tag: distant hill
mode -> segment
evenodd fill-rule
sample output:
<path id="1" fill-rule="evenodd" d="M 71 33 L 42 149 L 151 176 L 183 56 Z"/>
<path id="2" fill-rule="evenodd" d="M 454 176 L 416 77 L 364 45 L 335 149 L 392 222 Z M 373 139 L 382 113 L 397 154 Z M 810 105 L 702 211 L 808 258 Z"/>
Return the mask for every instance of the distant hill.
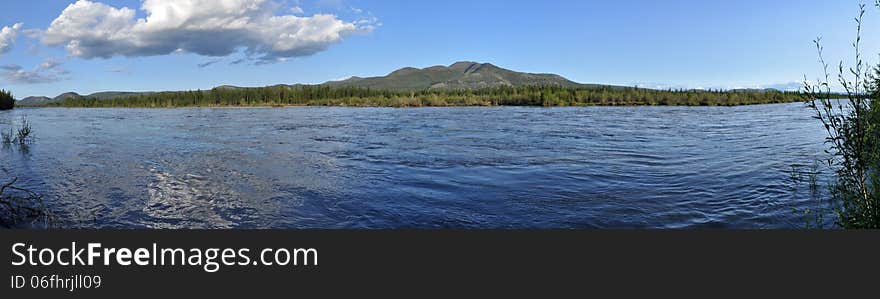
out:
<path id="1" fill-rule="evenodd" d="M 405 67 L 392 72 L 385 76 L 364 78 L 360 77 L 352 77 L 346 80 L 325 82 L 316 86 L 371 88 L 375 90 L 387 90 L 401 92 L 420 90 L 446 91 L 451 90 L 471 90 L 492 87 L 508 86 L 512 87 L 533 86 L 556 86 L 570 88 L 586 88 L 605 87 L 618 90 L 625 91 L 628 87 L 596 84 L 582 84 L 567 79 L 559 75 L 519 72 L 499 67 L 490 63 L 481 63 L 466 61 L 454 63 L 448 66 L 435 66 L 424 68 Z M 154 94 L 158 92 L 128 92 L 110 91 L 84 95 L 70 92 L 51 98 L 39 96 L 25 98 L 17 102 L 17 106 L 40 106 L 58 103 L 70 98 L 86 98 L 103 100 L 149 94 Z M 213 89 L 233 92 L 259 88 L 223 85 Z M 738 89 L 727 91 L 735 93 L 759 93 L 775 91 L 777 89 Z M 267 87 L 301 88 L 314 85 L 292 84 L 293 85 L 281 84 Z M 175 92 L 160 92 L 166 96 Z"/>
<path id="2" fill-rule="evenodd" d="M 365 78 L 355 77 L 340 81 L 332 81 L 323 84 L 331 86 L 358 87 L 363 88 L 396 90 L 457 89 L 476 89 L 489 87 L 506 86 L 551 85 L 566 87 L 581 87 L 598 86 L 576 83 L 556 74 L 538 74 L 517 72 L 502 68 L 489 63 L 480 63 L 464 61 L 455 63 L 449 66 L 435 66 L 421 69 L 409 67 L 397 70 L 386 76 Z"/>
<path id="3" fill-rule="evenodd" d="M 67 92 L 53 98 L 54 103 L 55 102 L 58 102 L 62 101 L 66 99 L 74 98 L 78 98 L 83 97 L 77 93 L 73 92 Z"/>
<path id="4" fill-rule="evenodd" d="M 223 90 L 238 90 L 244 88 L 242 87 L 235 86 L 229 85 L 222 85 L 214 88 L 214 89 Z"/>
<path id="5" fill-rule="evenodd" d="M 42 96 L 31 96 L 17 101 L 16 104 L 18 106 L 25 106 L 23 107 L 32 106 L 39 106 L 48 104 L 52 103 L 53 99 L 48 97 Z"/>
<path id="6" fill-rule="evenodd" d="M 464 61 L 447 66 L 435 66 L 421 69 L 409 67 L 397 70 L 386 76 L 365 78 L 355 77 L 340 81 L 331 81 L 319 85 L 338 87 L 355 87 L 398 91 L 421 90 L 451 90 L 474 89 L 503 86 L 522 86 L 549 85 L 565 87 L 595 87 L 603 85 L 577 83 L 555 74 L 541 74 L 518 72 L 502 68 L 489 63 L 480 63 Z M 101 92 L 83 96 L 73 92 L 68 92 L 53 98 L 43 97 L 29 97 L 17 102 L 18 106 L 39 106 L 58 103 L 70 98 L 96 98 L 101 100 L 154 93 L 152 92 Z M 220 90 L 228 90 L 232 91 L 249 88 L 229 85 L 224 85 L 214 88 Z M 273 87 L 282 86 L 292 88 L 305 86 L 301 84 L 284 85 L 280 84 Z"/>
<path id="7" fill-rule="evenodd" d="M 74 92 L 70 92 L 64 93 L 53 98 L 42 96 L 33 96 L 24 98 L 16 102 L 16 106 L 25 107 L 42 106 L 47 104 L 60 103 L 66 99 L 75 98 L 95 98 L 101 100 L 124 97 L 143 94 L 149 94 L 153 92 L 122 92 L 110 91 L 108 92 L 99 92 L 84 96 Z"/>
<path id="8" fill-rule="evenodd" d="M 106 92 L 101 92 L 95 93 L 85 96 L 89 98 L 96 98 L 102 100 L 116 98 L 146 94 L 150 94 L 154 92 L 125 92 L 111 91 Z"/>

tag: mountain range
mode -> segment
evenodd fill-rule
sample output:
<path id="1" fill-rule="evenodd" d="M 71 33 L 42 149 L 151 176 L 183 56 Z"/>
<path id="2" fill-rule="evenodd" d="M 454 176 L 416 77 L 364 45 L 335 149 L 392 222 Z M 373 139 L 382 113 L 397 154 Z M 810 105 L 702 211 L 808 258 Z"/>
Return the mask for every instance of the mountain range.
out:
<path id="1" fill-rule="evenodd" d="M 364 78 L 358 77 L 352 77 L 346 80 L 326 82 L 320 85 L 336 87 L 351 87 L 394 90 L 396 91 L 442 89 L 452 90 L 457 89 L 476 89 L 489 87 L 510 86 L 547 85 L 554 85 L 562 87 L 595 87 L 603 85 L 577 83 L 555 74 L 543 74 L 519 72 L 510 70 L 496 66 L 490 63 L 481 63 L 466 61 L 454 63 L 448 66 L 434 66 L 420 69 L 409 67 L 398 69 L 385 76 Z M 103 92 L 86 95 L 81 95 L 74 92 L 68 92 L 52 98 L 41 96 L 34 96 L 21 99 L 17 102 L 17 106 L 38 106 L 60 102 L 68 98 L 77 97 L 108 99 L 150 93 L 152 92 Z M 236 86 L 224 85 L 216 88 L 230 89 L 245 88 Z M 294 87 L 300 85 L 284 85 Z"/>
<path id="2" fill-rule="evenodd" d="M 409 67 L 397 70 L 385 76 L 364 78 L 354 77 L 344 80 L 324 83 L 325 85 L 397 90 L 455 89 L 475 89 L 500 86 L 555 85 L 565 87 L 582 87 L 591 86 L 574 82 L 555 74 L 539 74 L 518 72 L 502 68 L 489 63 L 480 63 L 465 61 L 446 66 L 434 66 L 421 69 Z"/>
<path id="3" fill-rule="evenodd" d="M 16 102 L 16 105 L 25 107 L 34 106 L 41 106 L 43 105 L 61 102 L 69 98 L 96 98 L 100 100 L 130 96 L 136 95 L 154 93 L 152 92 L 100 92 L 87 95 L 81 95 L 75 92 L 67 92 L 52 98 L 44 96 L 32 96 L 21 99 Z"/>

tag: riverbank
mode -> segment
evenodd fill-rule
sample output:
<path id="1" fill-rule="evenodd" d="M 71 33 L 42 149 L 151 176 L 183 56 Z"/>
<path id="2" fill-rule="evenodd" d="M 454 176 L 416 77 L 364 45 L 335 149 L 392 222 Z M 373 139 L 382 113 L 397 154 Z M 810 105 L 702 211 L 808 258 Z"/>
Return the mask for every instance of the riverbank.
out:
<path id="1" fill-rule="evenodd" d="M 421 105 L 391 105 L 387 106 L 371 105 L 327 105 L 323 104 L 309 105 L 234 105 L 211 105 L 189 106 L 171 106 L 141 107 L 119 106 L 68 106 L 56 105 L 15 107 L 18 109 L 86 108 L 117 109 L 186 109 L 197 108 L 220 109 L 265 109 L 288 108 L 330 107 L 347 108 L 454 108 L 505 107 L 542 108 L 589 107 L 737 107 L 748 106 L 775 105 L 796 103 L 804 101 L 795 101 L 791 102 L 767 103 L 754 103 L 731 105 L 672 105 L 628 104 L 603 105 L 599 104 L 577 104 L 561 106 L 495 105 L 488 104 L 482 105 L 478 104 L 472 105 L 445 105 L 441 106 Z"/>
<path id="2" fill-rule="evenodd" d="M 52 107 L 109 108 L 114 107 L 137 108 L 208 107 L 250 107 L 267 106 L 272 107 L 305 106 L 374 107 L 455 107 L 478 106 L 526 106 L 549 107 L 580 106 L 735 106 L 761 104 L 802 102 L 806 99 L 801 93 L 770 90 L 707 91 L 703 90 L 658 90 L 635 88 L 569 88 L 554 86 L 499 87 L 469 90 L 436 90 L 402 91 L 320 86 L 274 86 L 255 88 L 221 89 L 152 93 L 110 98 L 90 97 L 71 97 L 41 106 Z"/>

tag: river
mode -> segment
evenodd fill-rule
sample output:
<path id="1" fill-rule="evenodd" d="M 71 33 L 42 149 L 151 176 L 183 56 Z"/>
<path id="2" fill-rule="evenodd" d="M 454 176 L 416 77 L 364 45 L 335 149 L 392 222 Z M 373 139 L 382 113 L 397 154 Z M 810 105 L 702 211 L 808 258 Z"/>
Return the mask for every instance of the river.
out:
<path id="1" fill-rule="evenodd" d="M 57 217 L 56 226 L 70 228 L 790 228 L 804 226 L 802 216 L 792 210 L 817 206 L 801 185 L 791 183 L 790 169 L 794 164 L 807 165 L 823 157 L 823 130 L 803 103 L 731 107 L 423 108 L 414 109 L 317 107 L 217 109 L 73 109 L 53 108 L 0 111 L 0 130 L 7 130 L 25 116 L 31 122 L 37 139 L 27 147 L 7 146 L 0 150 L 0 179 L 18 177 L 18 186 L 37 192 Z"/>

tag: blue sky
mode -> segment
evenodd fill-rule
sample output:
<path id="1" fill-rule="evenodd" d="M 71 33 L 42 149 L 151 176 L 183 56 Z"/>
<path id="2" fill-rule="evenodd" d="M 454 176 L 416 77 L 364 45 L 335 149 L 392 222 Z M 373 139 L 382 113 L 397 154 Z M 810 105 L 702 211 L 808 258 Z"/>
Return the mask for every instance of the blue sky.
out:
<path id="1" fill-rule="evenodd" d="M 403 66 L 427 67 L 465 60 L 491 63 L 518 71 L 557 73 L 577 82 L 662 87 L 713 88 L 767 87 L 799 81 L 806 74 L 814 78 L 819 71 L 811 41 L 818 35 L 823 36 L 827 58 L 835 63 L 841 59 L 851 60 L 851 47 L 858 1 L 750 1 L 510 1 L 478 0 L 456 1 L 278 0 L 253 12 L 276 16 L 297 16 L 279 24 L 248 18 L 247 30 L 183 31 L 170 21 L 149 20 L 150 29 L 138 30 L 137 20 L 147 18 L 146 3 L 136 0 L 95 0 L 81 11 L 97 12 L 127 7 L 134 11 L 129 23 L 106 23 L 99 31 L 116 37 L 105 41 L 86 25 L 71 21 L 62 25 L 52 25 L 74 1 L 65 1 L 0 1 L 0 28 L 22 24 L 5 54 L 0 54 L 0 88 L 12 90 L 17 97 L 36 95 L 54 96 L 67 91 L 79 92 L 208 89 L 218 85 L 260 86 L 284 83 L 317 83 L 346 77 L 383 75 Z M 868 62 L 877 62 L 880 43 L 880 9 L 870 6 L 866 17 L 864 46 Z M 188 24 L 198 24 L 202 29 L 231 24 L 212 19 L 206 5 L 196 5 Z M 285 38 L 277 37 L 287 32 L 300 30 L 303 26 L 316 29 L 314 34 Z M 216 42 L 233 44 L 233 52 L 209 53 Z M 269 0 L 223 0 L 234 4 L 267 4 Z M 170 0 L 148 0 L 157 11 Z M 68 21 L 83 16 L 65 12 Z M 133 36 L 139 42 L 131 42 L 118 36 Z M 326 15 L 322 22 L 313 18 L 316 13 Z M 259 41 L 247 36 L 266 33 Z"/>

